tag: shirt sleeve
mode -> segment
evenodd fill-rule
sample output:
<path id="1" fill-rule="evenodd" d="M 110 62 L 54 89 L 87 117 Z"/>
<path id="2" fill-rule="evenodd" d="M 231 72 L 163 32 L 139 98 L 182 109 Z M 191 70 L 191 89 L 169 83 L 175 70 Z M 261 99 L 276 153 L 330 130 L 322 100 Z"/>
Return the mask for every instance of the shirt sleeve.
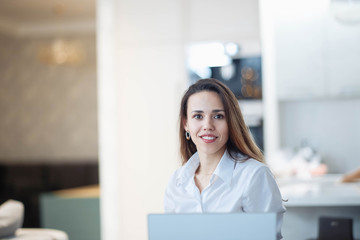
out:
<path id="1" fill-rule="evenodd" d="M 244 212 L 272 212 L 277 213 L 277 239 L 282 239 L 281 230 L 283 219 L 283 215 L 286 210 L 283 204 L 282 197 L 276 182 L 273 176 L 268 167 L 263 166 L 258 169 L 255 172 L 249 179 L 248 185 L 244 195 L 243 202 L 243 208 Z"/>

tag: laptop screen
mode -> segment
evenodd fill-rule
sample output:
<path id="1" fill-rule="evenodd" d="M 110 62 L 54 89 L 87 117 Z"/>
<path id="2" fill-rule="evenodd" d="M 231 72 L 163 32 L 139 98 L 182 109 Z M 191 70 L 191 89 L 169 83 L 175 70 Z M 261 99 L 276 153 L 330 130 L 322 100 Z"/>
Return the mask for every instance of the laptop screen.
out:
<path id="1" fill-rule="evenodd" d="M 212 213 L 200 214 L 148 214 L 148 226 L 149 240 L 276 240 L 276 213 Z"/>

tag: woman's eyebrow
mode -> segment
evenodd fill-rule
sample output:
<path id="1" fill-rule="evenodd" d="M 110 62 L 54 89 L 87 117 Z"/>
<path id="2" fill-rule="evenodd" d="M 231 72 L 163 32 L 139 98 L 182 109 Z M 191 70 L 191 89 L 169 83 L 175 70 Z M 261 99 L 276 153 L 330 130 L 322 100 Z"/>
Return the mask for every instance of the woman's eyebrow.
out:
<path id="1" fill-rule="evenodd" d="M 215 109 L 211 111 L 214 113 L 223 112 L 225 112 L 225 110 L 221 109 Z M 190 113 L 204 113 L 204 111 L 202 110 L 194 110 Z"/>
<path id="2" fill-rule="evenodd" d="M 214 113 L 221 112 L 225 112 L 225 110 L 219 109 L 215 109 L 211 112 L 216 112 Z"/>
<path id="3" fill-rule="evenodd" d="M 194 110 L 190 113 L 203 113 L 205 111 L 199 110 Z"/>

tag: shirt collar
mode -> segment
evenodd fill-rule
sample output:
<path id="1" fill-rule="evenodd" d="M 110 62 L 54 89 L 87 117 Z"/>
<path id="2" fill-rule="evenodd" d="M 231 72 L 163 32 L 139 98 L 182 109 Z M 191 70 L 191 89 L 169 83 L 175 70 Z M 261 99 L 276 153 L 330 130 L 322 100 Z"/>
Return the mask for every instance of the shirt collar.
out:
<path id="1" fill-rule="evenodd" d="M 233 175 L 233 171 L 235 167 L 235 161 L 231 157 L 227 150 L 226 150 L 223 155 L 217 167 L 214 172 L 214 175 L 218 176 L 223 181 L 228 185 L 231 186 L 232 179 Z"/>
<path id="2" fill-rule="evenodd" d="M 223 181 L 230 186 L 231 186 L 231 182 L 233 174 L 233 171 L 235 167 L 236 163 L 231 157 L 227 150 L 226 150 L 223 155 L 220 161 L 213 174 L 213 176 L 210 181 L 214 181 L 216 179 L 214 175 L 218 177 Z M 193 178 L 196 170 L 200 164 L 200 160 L 197 151 L 187 162 L 183 167 L 180 172 L 177 179 L 177 185 L 180 185 L 184 183 L 191 178 Z"/>
<path id="3" fill-rule="evenodd" d="M 184 183 L 189 179 L 194 177 L 195 172 L 198 167 L 200 163 L 200 160 L 197 152 L 193 154 L 193 155 L 186 163 L 182 168 L 180 171 L 180 173 L 178 176 L 177 181 L 177 185 L 180 185 Z"/>

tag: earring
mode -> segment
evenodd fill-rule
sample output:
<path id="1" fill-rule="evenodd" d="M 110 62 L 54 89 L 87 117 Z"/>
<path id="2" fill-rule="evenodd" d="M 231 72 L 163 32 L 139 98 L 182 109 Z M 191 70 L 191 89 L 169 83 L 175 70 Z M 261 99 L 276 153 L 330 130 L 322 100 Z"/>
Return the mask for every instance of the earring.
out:
<path id="1" fill-rule="evenodd" d="M 190 140 L 190 133 L 187 131 L 186 130 L 185 135 L 186 139 L 189 140 Z"/>

